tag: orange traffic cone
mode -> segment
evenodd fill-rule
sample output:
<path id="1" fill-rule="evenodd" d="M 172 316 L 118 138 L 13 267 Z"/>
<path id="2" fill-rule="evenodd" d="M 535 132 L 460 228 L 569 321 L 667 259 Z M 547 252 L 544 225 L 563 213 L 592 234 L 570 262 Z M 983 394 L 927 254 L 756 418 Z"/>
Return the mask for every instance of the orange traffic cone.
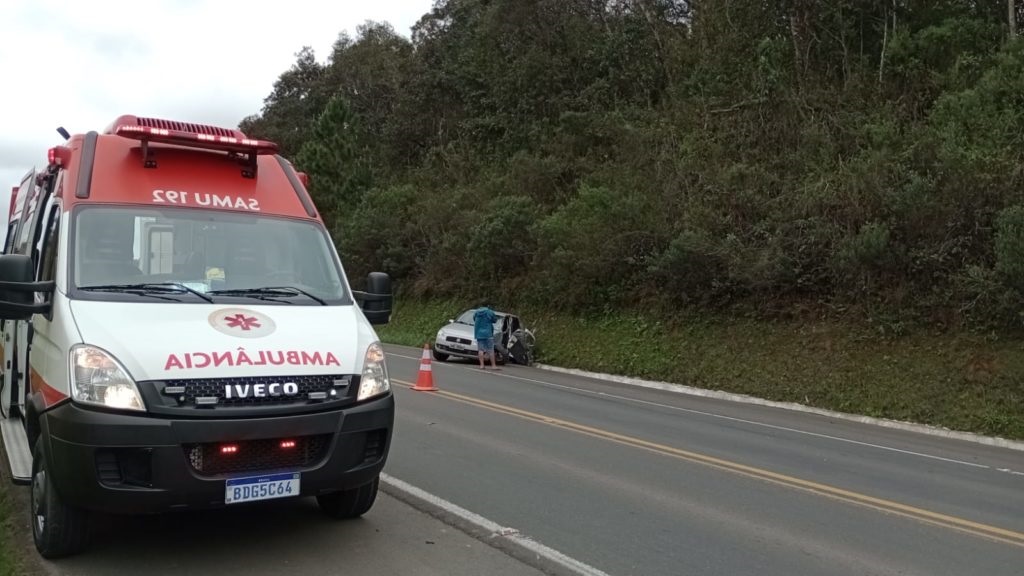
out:
<path id="1" fill-rule="evenodd" d="M 416 384 L 412 389 L 416 391 L 434 391 L 438 390 L 433 381 L 431 361 L 430 344 L 426 343 L 423 350 L 420 367 Z"/>

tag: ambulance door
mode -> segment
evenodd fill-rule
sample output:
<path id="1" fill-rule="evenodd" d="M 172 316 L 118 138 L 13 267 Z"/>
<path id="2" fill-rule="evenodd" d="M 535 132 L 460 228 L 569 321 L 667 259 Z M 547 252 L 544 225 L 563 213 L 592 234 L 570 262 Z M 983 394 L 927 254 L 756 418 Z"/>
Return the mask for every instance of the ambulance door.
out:
<path id="1" fill-rule="evenodd" d="M 56 336 L 51 329 L 54 308 L 52 304 L 48 314 L 36 314 L 32 316 L 31 324 L 30 352 L 27 363 L 32 369 L 32 376 L 24 380 L 30 385 L 32 377 L 40 377 L 53 384 L 64 370 L 62 363 L 67 361 L 66 352 L 62 351 L 55 341 Z M 47 199 L 45 211 L 40 212 L 39 229 L 36 242 L 38 258 L 36 262 L 36 282 L 55 281 L 60 243 L 60 235 L 61 207 L 57 199 L 51 196 Z M 40 304 L 57 297 L 57 290 L 50 293 L 35 293 L 35 303 Z M 19 405 L 23 405 L 28 392 L 28 384 L 20 389 Z"/>
<path id="2" fill-rule="evenodd" d="M 11 321 L 0 319 L 0 366 L 3 370 L 0 374 L 0 417 L 6 418 L 9 414 L 9 407 L 12 401 L 4 394 L 14 389 L 6 386 L 10 370 L 8 364 L 9 355 L 14 353 L 8 342 L 13 336 L 6 330 L 7 326 Z M 3 251 L 4 254 L 10 254 L 14 247 L 19 221 L 18 217 L 12 213 L 13 218 L 10 222 Z"/>
<path id="3" fill-rule="evenodd" d="M 0 416 L 9 417 L 11 404 L 18 404 L 16 398 L 22 397 L 21 384 L 24 380 L 24 352 L 18 344 L 26 334 L 27 323 L 23 321 L 5 320 L 2 326 L 2 346 L 3 378 L 0 382 Z M 21 182 L 17 197 L 21 209 L 9 217 L 17 222 L 7 237 L 4 254 L 15 253 L 27 254 L 29 245 L 28 238 L 31 227 L 31 220 L 39 188 L 36 184 L 36 173 L 33 169 Z"/>

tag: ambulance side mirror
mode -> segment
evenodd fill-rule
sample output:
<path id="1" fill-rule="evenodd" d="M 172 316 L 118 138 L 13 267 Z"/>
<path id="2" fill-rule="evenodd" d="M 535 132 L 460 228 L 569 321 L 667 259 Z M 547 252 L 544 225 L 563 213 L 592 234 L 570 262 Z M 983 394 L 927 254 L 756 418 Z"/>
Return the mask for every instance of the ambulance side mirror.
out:
<path id="1" fill-rule="evenodd" d="M 366 287 L 366 292 L 357 293 L 357 298 L 361 299 L 361 306 L 364 314 L 370 323 L 376 325 L 383 325 L 389 323 L 392 310 L 393 298 L 391 280 L 389 274 L 378 272 L 372 272 L 367 276 Z"/>
<path id="2" fill-rule="evenodd" d="M 34 282 L 34 267 L 31 259 L 28 255 L 14 254 L 0 255 L 0 319 L 7 320 L 30 320 L 34 314 L 44 314 L 48 312 L 51 305 L 49 301 L 36 304 L 35 299 L 35 293 L 52 293 L 55 285 L 53 281 L 43 282 Z"/>

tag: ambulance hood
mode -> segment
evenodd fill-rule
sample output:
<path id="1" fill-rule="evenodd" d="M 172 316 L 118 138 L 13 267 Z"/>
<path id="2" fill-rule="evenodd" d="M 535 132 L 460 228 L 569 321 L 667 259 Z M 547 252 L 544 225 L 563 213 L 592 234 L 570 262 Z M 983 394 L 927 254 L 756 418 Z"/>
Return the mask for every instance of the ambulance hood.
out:
<path id="1" fill-rule="evenodd" d="M 115 357 L 136 381 L 188 378 L 212 378 L 269 375 L 292 376 L 322 374 L 357 374 L 361 372 L 367 347 L 377 339 L 375 333 L 356 305 L 343 306 L 262 305 L 252 306 L 170 303 L 130 303 L 75 300 L 71 302 L 72 313 L 83 342 L 100 348 Z"/>

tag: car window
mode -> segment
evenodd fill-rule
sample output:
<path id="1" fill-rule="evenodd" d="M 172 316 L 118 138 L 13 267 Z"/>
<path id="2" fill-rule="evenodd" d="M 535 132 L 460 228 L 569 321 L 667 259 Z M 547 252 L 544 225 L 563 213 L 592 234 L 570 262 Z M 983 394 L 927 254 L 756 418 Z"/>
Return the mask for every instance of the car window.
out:
<path id="1" fill-rule="evenodd" d="M 469 309 L 458 316 L 455 321 L 456 323 L 474 325 L 474 315 L 477 309 Z M 495 312 L 496 319 L 494 323 L 494 327 L 500 327 L 506 315 Z"/>

